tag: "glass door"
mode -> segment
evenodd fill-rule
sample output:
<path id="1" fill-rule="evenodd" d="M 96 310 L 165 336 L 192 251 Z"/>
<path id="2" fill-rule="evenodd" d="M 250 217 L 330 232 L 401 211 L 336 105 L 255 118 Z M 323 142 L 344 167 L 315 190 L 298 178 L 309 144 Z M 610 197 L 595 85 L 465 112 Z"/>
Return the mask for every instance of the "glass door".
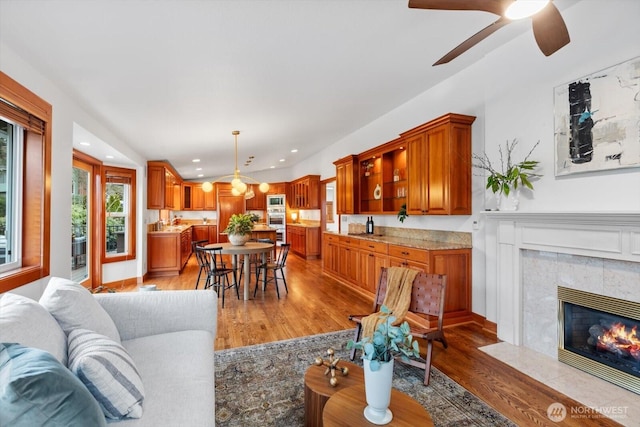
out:
<path id="1" fill-rule="evenodd" d="M 72 210 L 71 225 L 72 229 L 71 240 L 71 279 L 78 283 L 87 284 L 91 284 L 90 253 L 90 249 L 92 245 L 91 238 L 91 204 L 92 196 L 91 191 L 93 178 L 92 174 L 93 166 L 76 159 L 75 158 L 73 162 L 72 183 Z"/>

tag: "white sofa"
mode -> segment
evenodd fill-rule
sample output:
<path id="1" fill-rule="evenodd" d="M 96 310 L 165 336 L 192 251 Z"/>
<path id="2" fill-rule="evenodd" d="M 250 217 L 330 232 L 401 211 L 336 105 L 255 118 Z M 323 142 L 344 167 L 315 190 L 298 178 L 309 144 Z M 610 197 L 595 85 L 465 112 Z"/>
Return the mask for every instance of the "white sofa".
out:
<path id="1" fill-rule="evenodd" d="M 141 403 L 143 415 L 139 418 L 105 419 L 108 424 L 120 424 L 124 426 L 215 426 L 214 363 L 214 342 L 217 320 L 217 297 L 214 291 L 168 291 L 91 294 L 77 285 L 63 279 L 52 278 L 39 303 L 17 295 L 0 294 L 0 343 L 16 342 L 26 347 L 43 349 L 55 356 L 64 366 L 71 358 L 67 359 L 67 338 L 71 330 L 79 328 L 91 330 L 120 342 L 135 364 L 144 389 L 144 399 Z M 52 281 L 58 288 L 76 290 L 80 299 L 73 292 L 52 296 Z M 57 331 L 49 318 L 49 313 L 63 332 Z M 109 329 L 114 325 L 118 332 Z M 0 350 L 0 365 L 3 359 Z M 0 404 L 7 405 L 6 399 Z"/>

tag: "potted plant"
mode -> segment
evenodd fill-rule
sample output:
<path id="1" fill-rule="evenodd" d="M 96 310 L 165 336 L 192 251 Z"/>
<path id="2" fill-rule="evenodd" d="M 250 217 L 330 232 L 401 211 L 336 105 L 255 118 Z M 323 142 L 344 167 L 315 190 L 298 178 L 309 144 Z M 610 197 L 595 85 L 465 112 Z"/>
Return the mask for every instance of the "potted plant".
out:
<path id="1" fill-rule="evenodd" d="M 400 357 L 407 360 L 411 357 L 420 358 L 418 342 L 414 340 L 410 332 L 409 324 L 405 321 L 398 326 L 393 325 L 396 319 L 384 304 L 380 310 L 380 316 L 383 320 L 377 327 L 372 337 L 364 337 L 359 341 L 348 340 L 347 349 L 355 348 L 362 350 L 362 355 L 365 380 L 365 390 L 367 405 L 364 411 L 365 418 L 375 424 L 387 424 L 394 417 L 388 407 L 390 402 L 391 388 L 393 376 L 393 366 L 395 357 Z"/>
<path id="2" fill-rule="evenodd" d="M 228 224 L 224 231 L 228 236 L 230 242 L 234 245 L 244 245 L 249 240 L 254 224 L 253 218 L 251 214 L 233 214 L 230 219 Z"/>
<path id="3" fill-rule="evenodd" d="M 517 146 L 518 142 L 515 138 L 510 144 L 508 140 L 505 145 L 506 154 L 499 145 L 500 166 L 499 170 L 494 166 L 486 153 L 481 155 L 473 153 L 474 167 L 488 172 L 486 189 L 490 189 L 499 196 L 499 206 L 500 210 L 516 210 L 518 203 L 518 195 L 519 187 L 523 186 L 533 190 L 532 179 L 542 176 L 534 172 L 540 161 L 528 160 L 534 149 L 539 145 L 540 141 L 536 142 L 525 158 L 521 161 L 516 163 L 512 160 L 513 149 Z"/>

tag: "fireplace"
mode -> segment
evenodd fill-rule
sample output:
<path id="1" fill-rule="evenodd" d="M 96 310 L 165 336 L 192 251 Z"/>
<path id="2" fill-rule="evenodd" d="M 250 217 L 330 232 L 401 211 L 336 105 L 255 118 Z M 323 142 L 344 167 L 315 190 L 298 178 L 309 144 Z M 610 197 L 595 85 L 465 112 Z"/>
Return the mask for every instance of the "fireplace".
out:
<path id="1" fill-rule="evenodd" d="M 558 359 L 563 362 L 634 392 L 640 394 L 640 311 L 640 303 L 638 303 L 558 286 L 559 329 L 558 334 L 559 342 Z"/>

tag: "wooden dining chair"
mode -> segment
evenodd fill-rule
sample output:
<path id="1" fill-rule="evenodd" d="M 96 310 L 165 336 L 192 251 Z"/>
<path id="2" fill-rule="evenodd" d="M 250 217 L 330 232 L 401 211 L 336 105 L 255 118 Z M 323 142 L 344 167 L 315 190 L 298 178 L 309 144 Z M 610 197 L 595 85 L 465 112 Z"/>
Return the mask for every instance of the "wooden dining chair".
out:
<path id="1" fill-rule="evenodd" d="M 200 240 L 196 241 L 192 241 L 191 244 L 192 248 L 192 252 L 191 253 L 195 255 L 198 263 L 199 269 L 195 285 L 195 289 L 197 289 L 201 279 L 202 274 L 205 270 L 205 266 L 201 263 L 199 258 L 197 256 L 196 250 L 197 246 L 203 246 L 207 244 L 209 240 Z M 189 257 L 189 259 L 191 255 L 190 253 Z"/>
<path id="2" fill-rule="evenodd" d="M 396 357 L 396 360 L 425 370 L 424 384 L 429 385 L 433 344 L 434 340 L 442 343 L 445 349 L 448 347 L 443 328 L 443 321 L 445 297 L 447 277 L 444 275 L 419 272 L 415 278 L 412 285 L 411 300 L 409 308 L 409 312 L 426 315 L 431 319 L 436 319 L 435 327 L 428 328 L 422 328 L 411 326 L 411 333 L 414 338 L 420 338 L 426 341 L 427 347 L 424 359 L 410 359 L 406 361 Z M 377 313 L 384 301 L 387 287 L 387 268 L 382 267 L 380 277 L 373 305 L 372 313 Z M 356 322 L 354 341 L 359 341 L 362 330 L 361 319 L 369 314 L 363 315 L 350 315 L 349 319 Z M 356 349 L 354 347 L 350 353 L 350 359 L 354 361 Z"/>
<path id="3" fill-rule="evenodd" d="M 278 272 L 280 273 L 280 277 L 284 284 L 285 290 L 288 294 L 288 289 L 284 273 L 284 269 L 286 265 L 286 261 L 290 247 L 290 244 L 286 243 L 281 245 L 277 248 L 277 254 L 275 259 L 263 264 L 261 264 L 257 267 L 256 282 L 254 293 L 254 298 L 257 293 L 261 271 L 265 274 L 265 291 L 266 289 L 266 285 L 270 282 L 274 282 L 278 299 L 280 299 L 278 283 Z"/>
<path id="4" fill-rule="evenodd" d="M 258 270 L 263 263 L 262 258 L 262 254 L 250 254 L 249 259 L 250 264 L 249 271 L 253 271 L 257 281 L 258 275 Z M 257 239 L 253 239 L 249 240 L 251 241 L 259 243 L 263 243 L 276 244 L 273 240 L 266 238 L 261 238 Z M 239 267 L 239 277 L 238 281 L 241 283 L 243 274 L 244 266 L 244 257 L 243 257 Z M 266 256 L 267 256 L 267 262 L 271 262 L 272 256 L 272 252 L 268 252 Z"/>

